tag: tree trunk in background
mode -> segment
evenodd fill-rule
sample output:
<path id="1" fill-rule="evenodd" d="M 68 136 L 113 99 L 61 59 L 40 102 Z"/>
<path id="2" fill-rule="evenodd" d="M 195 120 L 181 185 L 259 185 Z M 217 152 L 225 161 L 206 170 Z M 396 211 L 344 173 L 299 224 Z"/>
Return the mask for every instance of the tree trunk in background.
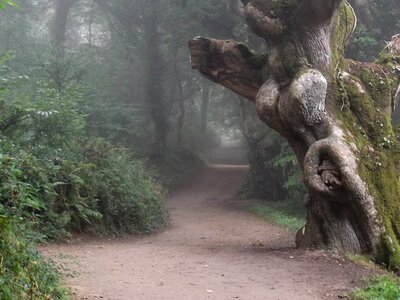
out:
<path id="1" fill-rule="evenodd" d="M 256 54 L 241 43 L 200 38 L 190 41 L 193 68 L 197 69 L 209 79 L 226 87 L 255 103 L 260 118 L 284 137 L 291 146 L 303 170 L 305 183 L 309 196 L 306 204 L 308 213 L 306 226 L 299 231 L 296 240 L 298 247 L 327 247 L 357 253 L 371 253 L 379 261 L 394 269 L 400 267 L 400 175 L 400 147 L 399 136 L 393 130 L 390 119 L 400 78 L 400 38 L 395 38 L 375 64 L 350 61 L 343 58 L 344 48 L 355 27 L 354 11 L 347 2 L 340 0 L 303 0 L 293 1 L 252 0 L 244 2 L 247 22 L 253 31 L 267 41 L 270 51 L 268 56 Z"/>
<path id="2" fill-rule="evenodd" d="M 182 87 L 183 82 L 179 73 L 177 58 L 175 55 L 174 60 L 174 71 L 176 80 L 178 96 L 179 110 L 179 112 L 177 122 L 177 145 L 179 148 L 182 144 L 183 138 L 183 129 L 185 118 L 186 113 L 185 106 L 185 98 L 184 94 L 183 85 Z"/>
<path id="3" fill-rule="evenodd" d="M 161 48 L 160 18 L 162 9 L 160 0 L 147 0 L 144 5 L 143 14 L 132 10 L 134 6 L 128 0 L 125 6 L 117 5 L 110 0 L 94 0 L 102 9 L 117 19 L 124 30 L 124 34 L 131 34 L 135 35 L 136 31 L 143 32 L 143 47 L 140 48 L 145 58 L 144 65 L 144 76 L 145 102 L 148 107 L 154 128 L 152 148 L 150 156 L 151 160 L 163 160 L 167 147 L 167 140 L 169 132 L 168 114 L 163 85 L 164 76 L 166 71 L 166 65 L 163 59 L 163 55 Z"/>
<path id="4" fill-rule="evenodd" d="M 369 0 L 351 0 L 349 1 L 351 4 L 359 14 L 361 20 L 363 24 L 368 24 L 373 20 L 373 16 L 371 12 Z"/>
<path id="5" fill-rule="evenodd" d="M 57 0 L 56 5 L 55 11 L 54 32 L 53 31 L 54 37 L 54 42 L 57 53 L 61 58 L 64 56 L 65 48 L 66 37 L 67 25 L 68 17 L 71 9 L 76 0 Z"/>
<path id="6" fill-rule="evenodd" d="M 201 113 L 201 118 L 200 131 L 203 137 L 205 137 L 208 125 L 208 111 L 210 96 L 210 89 L 209 84 L 205 83 L 203 84 L 202 85 L 202 93 L 201 110 L 200 115 Z"/>
<path id="7" fill-rule="evenodd" d="M 149 106 L 154 126 L 154 137 L 153 148 L 151 156 L 152 160 L 163 160 L 167 146 L 167 139 L 169 131 L 169 124 L 166 116 L 167 108 L 164 100 L 163 79 L 165 71 L 165 67 L 160 47 L 160 35 L 158 26 L 160 19 L 160 5 L 159 0 L 148 0 L 149 4 L 147 14 L 144 21 L 144 27 L 145 49 L 147 57 L 145 62 L 146 66 L 146 81 L 145 85 L 146 95 L 146 102 Z"/>
<path id="8" fill-rule="evenodd" d="M 56 0 L 55 15 L 53 33 L 55 53 L 56 60 L 55 65 L 56 71 L 52 72 L 52 76 L 54 80 L 59 91 L 61 91 L 65 82 L 66 77 L 65 54 L 67 26 L 68 18 L 72 7 L 76 0 Z"/>
<path id="9" fill-rule="evenodd" d="M 255 108 L 245 99 L 241 97 L 239 97 L 241 111 L 242 119 L 242 129 L 243 135 L 247 141 L 251 152 L 257 151 L 259 143 L 266 136 L 257 134 L 260 133 L 260 129 L 257 125 L 255 119 L 257 117 L 257 112 Z"/>
<path id="10" fill-rule="evenodd" d="M 260 198 L 270 200 L 281 200 L 285 198 L 286 194 L 284 189 L 285 179 L 284 168 L 273 166 L 270 161 L 280 153 L 282 143 L 275 138 L 267 135 L 271 131 L 266 128 L 262 128 L 263 123 L 259 120 L 255 106 L 244 98 L 239 97 L 242 116 L 242 132 L 247 142 L 249 149 L 248 153 L 249 171 L 241 187 L 241 195 L 245 197 L 256 198 Z"/>

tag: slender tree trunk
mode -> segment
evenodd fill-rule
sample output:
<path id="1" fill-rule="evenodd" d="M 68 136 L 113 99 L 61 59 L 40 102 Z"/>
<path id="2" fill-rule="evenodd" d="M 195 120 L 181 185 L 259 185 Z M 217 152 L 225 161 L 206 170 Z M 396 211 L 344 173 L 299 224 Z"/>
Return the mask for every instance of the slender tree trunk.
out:
<path id="1" fill-rule="evenodd" d="M 242 120 L 242 129 L 243 135 L 247 142 L 249 147 L 250 153 L 257 151 L 259 143 L 263 138 L 263 136 L 255 136 L 260 129 L 256 126 L 255 119 L 257 113 L 254 107 L 252 107 L 248 101 L 239 96 L 239 101 L 241 110 Z"/>
<path id="2" fill-rule="evenodd" d="M 133 6 L 131 1 L 126 1 L 126 5 L 115 5 L 112 1 L 104 0 L 94 0 L 104 11 L 116 18 L 124 29 L 124 33 L 131 34 L 136 37 L 137 32 L 143 33 L 143 41 L 141 50 L 144 61 L 144 79 L 145 101 L 148 106 L 154 129 L 152 148 L 150 158 L 154 160 L 163 160 L 165 154 L 167 149 L 167 140 L 169 132 L 168 111 L 167 105 L 165 101 L 164 89 L 163 84 L 166 68 L 161 48 L 161 40 L 160 25 L 161 19 L 162 1 L 158 0 L 149 0 L 145 1 L 145 9 L 140 14 L 132 10 Z"/>
<path id="3" fill-rule="evenodd" d="M 271 137 L 269 141 L 266 128 L 261 128 L 261 123 L 258 118 L 257 111 L 254 105 L 241 97 L 239 97 L 242 117 L 242 133 L 246 140 L 249 149 L 248 153 L 249 171 L 242 185 L 241 191 L 246 197 L 267 199 L 269 200 L 284 199 L 286 195 L 285 191 L 283 187 L 286 177 L 284 173 L 286 171 L 281 167 L 276 167 L 267 161 L 276 156 L 281 152 L 281 143 Z"/>
<path id="4" fill-rule="evenodd" d="M 59 91 L 61 91 L 63 86 L 65 82 L 66 73 L 65 58 L 65 53 L 67 30 L 67 26 L 69 14 L 72 7 L 76 0 L 56 0 L 55 15 L 53 31 L 54 45 L 56 62 L 55 63 L 55 70 L 53 76 L 56 84 Z"/>
<path id="5" fill-rule="evenodd" d="M 201 118 L 200 131 L 202 136 L 205 137 L 208 125 L 208 111 L 210 96 L 210 89 L 209 85 L 206 83 L 202 85 L 202 93 L 201 110 L 200 115 L 201 113 Z"/>
<path id="6" fill-rule="evenodd" d="M 266 124 L 281 134 L 291 146 L 303 170 L 305 183 L 309 196 L 306 204 L 308 213 L 307 224 L 297 234 L 297 246 L 302 247 L 328 247 L 358 253 L 372 253 L 377 260 L 394 269 L 400 267 L 400 198 L 400 138 L 391 126 L 390 117 L 400 79 L 400 37 L 395 37 L 375 64 L 354 62 L 343 58 L 344 48 L 354 29 L 356 20 L 353 9 L 343 0 L 320 0 L 274 1 L 246 0 L 246 21 L 254 32 L 265 39 L 269 47 L 269 55 L 259 55 L 242 44 L 231 41 L 196 38 L 190 42 L 193 68 L 197 69 L 211 80 L 221 84 L 255 103 L 260 117 Z"/>
<path id="7" fill-rule="evenodd" d="M 157 160 L 162 160 L 166 152 L 169 129 L 168 121 L 166 116 L 167 108 L 164 100 L 163 81 L 165 67 L 160 47 L 160 35 L 158 25 L 159 27 L 160 15 L 160 5 L 159 0 L 148 0 L 149 4 L 148 14 L 144 22 L 145 53 L 146 55 L 146 81 L 145 85 L 146 93 L 146 101 L 149 106 L 154 126 L 154 135 L 153 150 L 151 156 L 152 159 Z"/>
<path id="8" fill-rule="evenodd" d="M 60 57 L 64 56 L 66 37 L 67 27 L 67 23 L 69 14 L 72 7 L 76 0 L 56 0 L 55 18 L 54 25 L 54 42 L 57 53 Z"/>
<path id="9" fill-rule="evenodd" d="M 183 85 L 182 87 L 183 82 L 181 78 L 179 73 L 177 61 L 177 57 L 175 55 L 174 60 L 174 69 L 177 87 L 178 96 L 179 112 L 177 122 L 177 145 L 179 148 L 182 144 L 183 136 L 183 130 L 186 112 L 185 107 L 185 98 L 184 94 Z"/>
<path id="10" fill-rule="evenodd" d="M 369 0 L 350 0 L 349 2 L 354 6 L 355 10 L 359 13 L 361 20 L 364 24 L 369 24 L 373 20 L 373 16 L 371 10 Z"/>

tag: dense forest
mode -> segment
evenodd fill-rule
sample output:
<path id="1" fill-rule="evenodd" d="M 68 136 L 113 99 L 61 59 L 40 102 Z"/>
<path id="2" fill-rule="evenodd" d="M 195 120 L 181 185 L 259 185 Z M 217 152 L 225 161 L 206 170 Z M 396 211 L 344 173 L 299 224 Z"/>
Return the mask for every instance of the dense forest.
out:
<path id="1" fill-rule="evenodd" d="M 247 146 L 250 169 L 238 190 L 240 197 L 266 199 L 288 204 L 292 209 L 305 215 L 304 204 L 307 189 L 303 183 L 302 167 L 292 143 L 265 125 L 253 104 L 246 100 L 246 93 L 238 95 L 209 81 L 192 69 L 188 44 L 196 35 L 243 42 L 259 53 L 270 53 L 273 46 L 266 44 L 254 27 L 246 25 L 242 2 L 229 0 L 146 0 L 0 0 L 0 299 L 69 299 L 69 294 L 60 284 L 60 276 L 52 265 L 44 260 L 35 248 L 38 243 L 67 240 L 77 235 L 123 236 L 129 234 L 150 234 L 168 225 L 168 213 L 164 205 L 165 196 L 205 163 L 204 154 L 227 140 L 240 140 Z M 345 56 L 355 60 L 373 62 L 377 60 L 393 68 L 398 89 L 399 58 L 390 65 L 380 53 L 396 33 L 400 33 L 400 6 L 397 0 L 349 1 L 358 16 L 357 27 L 352 13 L 347 22 L 353 27 L 341 37 L 347 45 Z M 386 149 L 398 142 L 400 110 L 393 107 L 392 122 L 387 118 L 378 125 L 396 136 L 375 142 Z M 398 241 L 390 250 L 387 240 L 379 251 L 385 251 L 379 262 L 395 271 L 400 265 L 400 248 Z M 359 146 L 376 127 L 362 123 L 364 133 Z M 266 64 L 267 54 L 261 54 L 252 63 Z M 243 43 L 237 46 L 249 56 L 253 55 Z M 206 74 L 208 78 L 219 83 L 224 81 Z M 400 204 L 390 204 L 397 213 Z M 381 83 L 369 80 L 373 88 Z M 241 1 L 253 3 L 278 1 Z M 366 112 L 367 124 L 372 116 Z M 399 238 L 399 231 L 392 234 Z"/>

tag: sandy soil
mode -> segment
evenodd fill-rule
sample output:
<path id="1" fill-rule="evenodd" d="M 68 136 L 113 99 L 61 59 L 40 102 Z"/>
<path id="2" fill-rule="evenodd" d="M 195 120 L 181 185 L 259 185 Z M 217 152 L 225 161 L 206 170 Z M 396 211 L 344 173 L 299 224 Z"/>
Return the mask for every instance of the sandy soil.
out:
<path id="1" fill-rule="evenodd" d="M 371 272 L 338 256 L 328 255 L 322 252 L 297 251 L 294 247 L 294 234 L 257 218 L 247 212 L 245 206 L 250 201 L 242 202 L 234 196 L 247 169 L 244 165 L 215 164 L 219 161 L 232 163 L 240 161 L 237 151 L 231 148 L 219 151 L 210 156 L 214 164 L 207 167 L 186 183 L 182 188 L 168 197 L 167 204 L 171 218 L 171 224 L 166 230 L 151 236 L 109 240 L 87 240 L 61 245 L 48 245 L 40 250 L 46 255 L 56 260 L 66 274 L 65 283 L 71 287 L 77 299 L 143 300 L 162 299 L 218 299 L 255 299 L 288 300 L 337 299 L 345 289 L 350 288 L 359 283 L 361 278 Z"/>

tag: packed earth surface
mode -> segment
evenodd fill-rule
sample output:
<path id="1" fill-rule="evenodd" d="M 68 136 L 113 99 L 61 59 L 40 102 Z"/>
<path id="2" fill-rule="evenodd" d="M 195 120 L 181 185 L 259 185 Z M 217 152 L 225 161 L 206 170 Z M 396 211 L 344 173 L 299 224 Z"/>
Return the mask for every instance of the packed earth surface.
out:
<path id="1" fill-rule="evenodd" d="M 65 284 L 71 288 L 75 299 L 108 299 L 112 300 L 149 299 L 236 299 L 306 300 L 337 299 L 345 294 L 345 291 L 359 285 L 364 277 L 374 273 L 370 270 L 355 264 L 340 255 L 318 251 L 310 251 L 296 250 L 294 244 L 296 234 L 262 220 L 249 213 L 247 207 L 258 200 L 241 200 L 235 195 L 248 168 L 243 159 L 243 149 L 234 145 L 230 145 L 218 149 L 209 155 L 210 164 L 190 178 L 175 192 L 169 195 L 166 203 L 170 216 L 170 224 L 164 231 L 149 236 L 114 239 L 79 239 L 69 244 L 50 244 L 40 249 L 46 257 L 52 258 L 65 275 Z"/>

